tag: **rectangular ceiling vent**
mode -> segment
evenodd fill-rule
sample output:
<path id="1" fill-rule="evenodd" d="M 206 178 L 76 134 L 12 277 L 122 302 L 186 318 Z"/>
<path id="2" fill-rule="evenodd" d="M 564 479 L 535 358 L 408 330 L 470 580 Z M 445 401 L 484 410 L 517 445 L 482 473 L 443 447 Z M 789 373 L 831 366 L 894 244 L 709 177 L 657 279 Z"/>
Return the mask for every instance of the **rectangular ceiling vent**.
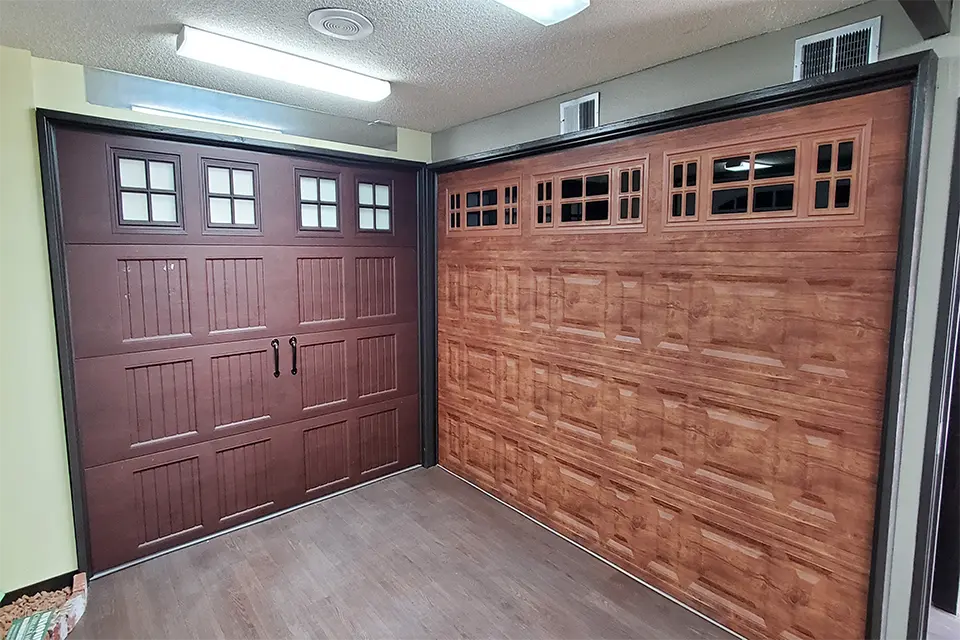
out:
<path id="1" fill-rule="evenodd" d="M 560 133 L 564 134 L 597 127 L 599 123 L 599 93 L 597 92 L 561 103 L 560 108 Z"/>
<path id="2" fill-rule="evenodd" d="M 873 63 L 878 59 L 881 16 L 836 29 L 798 39 L 795 41 L 794 80 L 800 80 Z"/>

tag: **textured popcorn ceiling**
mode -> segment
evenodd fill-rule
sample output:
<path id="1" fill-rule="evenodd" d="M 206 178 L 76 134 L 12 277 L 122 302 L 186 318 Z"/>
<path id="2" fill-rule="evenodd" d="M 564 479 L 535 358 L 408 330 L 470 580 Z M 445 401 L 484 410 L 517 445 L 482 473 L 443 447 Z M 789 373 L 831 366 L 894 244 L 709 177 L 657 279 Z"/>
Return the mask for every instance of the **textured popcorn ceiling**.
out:
<path id="1" fill-rule="evenodd" d="M 33 55 L 189 84 L 367 120 L 380 119 L 404 127 L 434 132 L 725 44 L 809 20 L 856 5 L 866 0 L 593 0 L 589 9 L 561 24 L 545 28 L 491 0 L 32 0 L 0 0 L 0 44 L 30 50 Z M 390 80 L 394 84 L 392 96 L 379 103 L 362 103 L 176 57 L 175 42 L 181 23 L 247 40 Z M 360 11 L 374 22 L 377 31 L 363 42 L 346 42 L 324 37 L 311 30 L 306 19 L 311 9 L 332 5 Z M 750 73 L 750 60 L 744 60 L 743 73 Z"/>

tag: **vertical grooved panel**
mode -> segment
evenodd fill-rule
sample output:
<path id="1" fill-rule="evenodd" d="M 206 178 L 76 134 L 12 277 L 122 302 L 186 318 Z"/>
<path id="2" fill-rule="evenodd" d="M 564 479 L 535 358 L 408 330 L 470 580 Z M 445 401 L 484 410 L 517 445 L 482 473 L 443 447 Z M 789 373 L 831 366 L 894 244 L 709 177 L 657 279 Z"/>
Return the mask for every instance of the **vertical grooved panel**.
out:
<path id="1" fill-rule="evenodd" d="M 298 266 L 299 317 L 300 323 L 342 320 L 345 318 L 343 259 L 335 256 L 335 258 L 301 258 L 297 260 Z"/>
<path id="2" fill-rule="evenodd" d="M 215 427 L 232 425 L 267 416 L 269 411 L 264 381 L 264 372 L 267 368 L 268 356 L 266 350 L 214 357 L 211 362 L 212 376 L 212 393 Z"/>
<path id="3" fill-rule="evenodd" d="M 364 396 L 396 390 L 397 386 L 396 363 L 396 336 L 391 334 L 358 339 L 357 343 L 358 359 L 359 395 Z"/>
<path id="4" fill-rule="evenodd" d="M 399 458 L 398 433 L 398 413 L 396 409 L 359 417 L 359 429 L 361 441 L 360 453 L 361 459 L 361 474 L 398 462 Z"/>
<path id="5" fill-rule="evenodd" d="M 190 333 L 190 316 L 188 295 L 186 259 L 124 259 L 118 261 L 118 271 L 122 340 L 127 341 L 186 334 Z"/>
<path id="6" fill-rule="evenodd" d="M 357 257 L 356 262 L 357 275 L 356 279 L 357 313 L 358 318 L 392 315 L 396 312 L 395 258 L 391 257 Z"/>
<path id="7" fill-rule="evenodd" d="M 194 402 L 195 393 L 193 361 L 179 361 L 126 368 L 126 389 L 129 412 L 130 444 L 138 444 L 189 433 L 197 432 L 196 408 Z"/>
<path id="8" fill-rule="evenodd" d="M 225 331 L 248 328 L 265 327 L 266 323 L 262 258 L 207 258 L 206 269 L 209 321 L 211 331 Z"/>
<path id="9" fill-rule="evenodd" d="M 349 431 L 346 422 L 339 422 L 303 431 L 303 438 L 306 491 L 314 490 L 349 477 Z"/>
<path id="10" fill-rule="evenodd" d="M 271 501 L 270 475 L 269 471 L 270 449 L 270 440 L 264 440 L 216 452 L 216 469 L 219 499 L 219 518 L 223 519 L 267 504 Z"/>
<path id="11" fill-rule="evenodd" d="M 138 471 L 133 474 L 134 497 L 140 521 L 138 544 L 141 546 L 193 528 L 201 526 L 199 459 L 194 457 Z"/>
<path id="12" fill-rule="evenodd" d="M 347 400 L 346 382 L 346 352 L 345 341 L 332 342 L 300 346 L 300 356 L 298 364 L 301 380 L 302 408 L 307 409 Z"/>

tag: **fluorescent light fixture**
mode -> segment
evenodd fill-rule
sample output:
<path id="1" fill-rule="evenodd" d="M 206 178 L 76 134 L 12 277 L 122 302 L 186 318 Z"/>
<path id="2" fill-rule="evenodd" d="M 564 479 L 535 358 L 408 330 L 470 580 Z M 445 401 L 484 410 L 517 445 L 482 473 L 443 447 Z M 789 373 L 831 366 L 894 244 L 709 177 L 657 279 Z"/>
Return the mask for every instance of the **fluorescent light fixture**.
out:
<path id="1" fill-rule="evenodd" d="M 263 125 L 231 120 L 215 118 L 159 108 L 140 105 L 132 105 L 131 110 L 145 114 L 195 121 L 224 125 L 241 127 L 265 132 L 278 133 L 282 133 L 281 129 L 268 127 Z"/>
<path id="2" fill-rule="evenodd" d="M 177 48 L 178 55 L 203 62 L 343 96 L 371 102 L 382 100 L 390 94 L 391 88 L 389 82 L 333 66 L 317 61 L 204 31 L 184 25 L 178 37 Z"/>
<path id="3" fill-rule="evenodd" d="M 751 166 L 749 161 L 741 161 L 740 163 L 731 165 L 729 162 L 725 164 L 724 168 L 729 171 L 750 171 Z M 764 169 L 769 168 L 773 165 L 763 162 L 755 162 L 753 166 L 758 169 Z"/>
<path id="4" fill-rule="evenodd" d="M 587 8 L 590 4 L 590 0 L 495 0 L 501 4 L 528 17 L 545 26 L 556 24 L 573 16 Z"/>

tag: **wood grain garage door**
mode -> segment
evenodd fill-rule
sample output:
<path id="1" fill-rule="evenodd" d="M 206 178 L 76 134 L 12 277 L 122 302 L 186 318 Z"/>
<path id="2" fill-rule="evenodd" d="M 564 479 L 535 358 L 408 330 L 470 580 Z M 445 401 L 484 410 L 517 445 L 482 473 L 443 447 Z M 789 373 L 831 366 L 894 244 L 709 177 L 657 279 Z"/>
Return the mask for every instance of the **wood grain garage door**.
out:
<path id="1" fill-rule="evenodd" d="M 93 567 L 95 572 L 417 463 L 419 457 L 415 173 L 394 170 L 364 171 L 291 157 L 68 130 L 57 135 L 77 404 Z"/>
<path id="2" fill-rule="evenodd" d="M 441 463 L 682 601 L 753 639 L 863 638 L 900 215 L 910 91 L 905 88 L 710 125 L 580 148 L 443 175 L 439 185 L 439 450 Z"/>

